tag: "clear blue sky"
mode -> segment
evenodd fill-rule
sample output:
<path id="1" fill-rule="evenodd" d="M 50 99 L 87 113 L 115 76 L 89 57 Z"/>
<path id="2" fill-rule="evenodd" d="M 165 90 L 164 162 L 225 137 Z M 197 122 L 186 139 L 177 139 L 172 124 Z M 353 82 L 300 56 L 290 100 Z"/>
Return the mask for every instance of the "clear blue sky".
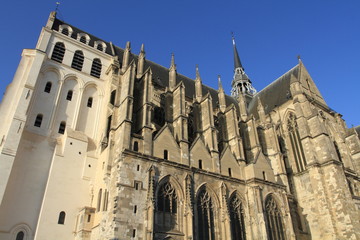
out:
<path id="1" fill-rule="evenodd" d="M 360 65 L 360 0 L 304 0 L 300 1 L 280 0 L 215 1 L 211 0 L 152 0 L 123 1 L 119 0 L 86 1 L 82 0 L 60 0 L 59 18 L 87 32 L 121 47 L 125 46 L 126 41 L 131 41 L 133 53 L 138 53 L 141 43 L 145 44 L 146 58 L 165 66 L 169 66 L 171 53 L 174 52 L 179 73 L 195 78 L 195 65 L 199 64 L 200 74 L 204 83 L 217 89 L 217 74 L 221 75 L 225 90 L 229 95 L 231 81 L 233 74 L 233 58 L 230 32 L 234 31 L 241 60 L 256 89 L 260 90 L 297 64 L 297 55 L 300 55 L 310 74 L 330 107 L 342 114 L 349 127 L 360 125 L 360 79 L 359 75 Z M 24 1 L 15 0 L 2 2 L 0 10 L 0 50 L 2 54 L 0 61 L 0 93 L 4 92 L 15 72 L 21 56 L 22 49 L 35 47 L 42 26 L 44 26 L 50 12 L 55 9 L 55 1 L 43 0 Z"/>

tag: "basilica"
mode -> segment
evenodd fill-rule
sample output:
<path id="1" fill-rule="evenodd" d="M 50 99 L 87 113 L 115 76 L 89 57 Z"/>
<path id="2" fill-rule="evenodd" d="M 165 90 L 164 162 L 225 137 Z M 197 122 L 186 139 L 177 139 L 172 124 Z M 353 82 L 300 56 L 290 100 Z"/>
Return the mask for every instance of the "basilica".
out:
<path id="1" fill-rule="evenodd" d="M 7 88 L 0 106 L 1 123 L 0 128 L 0 239 L 5 240 L 207 240 L 307 240 L 314 239 L 331 240 L 360 239 L 360 127 L 348 128 L 341 115 L 329 107 L 300 59 L 297 65 L 260 91 L 255 89 L 242 64 L 233 37 L 234 71 L 230 95 L 225 94 L 220 76 L 217 90 L 203 84 L 199 67 L 195 68 L 196 78 L 192 79 L 177 72 L 174 54 L 169 59 L 169 66 L 164 67 L 147 59 L 144 45 L 134 51 L 129 42 L 122 48 L 79 29 L 57 18 L 53 11 L 42 29 L 35 49 L 23 49 L 22 57 L 13 80 Z"/>

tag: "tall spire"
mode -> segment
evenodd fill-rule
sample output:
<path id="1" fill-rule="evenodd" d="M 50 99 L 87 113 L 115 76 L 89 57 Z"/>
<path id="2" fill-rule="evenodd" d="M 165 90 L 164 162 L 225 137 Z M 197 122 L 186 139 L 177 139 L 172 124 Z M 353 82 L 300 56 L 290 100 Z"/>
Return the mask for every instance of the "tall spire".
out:
<path id="1" fill-rule="evenodd" d="M 235 40 L 234 36 L 232 36 L 233 47 L 234 55 L 234 70 L 238 68 L 239 68 L 243 69 L 240 59 L 238 52 L 236 47 Z"/>
<path id="2" fill-rule="evenodd" d="M 237 98 L 240 94 L 246 95 L 246 96 L 251 98 L 255 95 L 256 91 L 251 82 L 249 78 L 246 74 L 240 60 L 236 46 L 234 36 L 232 36 L 233 49 L 234 53 L 234 76 L 232 81 L 232 85 L 231 94 L 232 96 Z"/>
<path id="3" fill-rule="evenodd" d="M 176 85 L 176 68 L 174 56 L 174 53 L 172 53 L 171 58 L 171 62 L 169 70 L 169 88 L 171 92 L 175 87 Z"/>

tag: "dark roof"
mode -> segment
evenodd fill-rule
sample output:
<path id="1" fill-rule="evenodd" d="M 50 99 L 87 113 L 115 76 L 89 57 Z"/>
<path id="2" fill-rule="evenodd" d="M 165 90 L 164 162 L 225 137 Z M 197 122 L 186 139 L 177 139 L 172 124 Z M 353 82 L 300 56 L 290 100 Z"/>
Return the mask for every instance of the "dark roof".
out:
<path id="1" fill-rule="evenodd" d="M 267 114 L 277 107 L 288 101 L 291 96 L 290 90 L 291 76 L 297 78 L 299 70 L 299 64 L 298 64 L 286 73 L 256 94 L 250 103 L 248 108 L 249 114 L 253 114 L 258 119 L 258 114 L 257 109 L 259 98 L 264 107 L 266 115 Z"/>
<path id="2" fill-rule="evenodd" d="M 94 36 L 82 30 L 60 20 L 55 17 L 54 23 L 51 29 L 58 31 L 60 25 L 64 24 L 69 26 L 73 29 L 72 38 L 76 39 L 78 33 L 83 33 L 88 34 L 91 39 L 89 45 L 93 47 L 95 41 L 101 41 L 105 43 L 107 47 L 106 49 L 106 53 L 112 56 L 118 56 L 120 63 L 121 63 L 124 53 L 124 49 L 113 45 L 114 50 L 114 54 L 112 53 L 111 46 L 110 42 L 105 41 Z M 162 87 L 169 86 L 169 69 L 154 62 L 150 61 L 146 59 L 145 61 L 144 70 L 151 68 L 153 75 L 153 82 Z M 185 86 L 185 95 L 189 98 L 193 98 L 195 94 L 195 81 L 181 74 L 177 74 L 177 83 L 183 82 Z M 213 107 L 217 107 L 218 103 L 218 91 L 214 89 L 204 85 L 202 85 L 202 91 L 204 96 L 209 92 L 212 98 L 213 102 Z M 238 108 L 236 99 L 230 96 L 226 95 L 226 102 L 227 106 L 233 103 Z M 134 54 L 131 54 L 129 62 L 131 62 L 134 58 L 137 62 L 138 56 Z"/>

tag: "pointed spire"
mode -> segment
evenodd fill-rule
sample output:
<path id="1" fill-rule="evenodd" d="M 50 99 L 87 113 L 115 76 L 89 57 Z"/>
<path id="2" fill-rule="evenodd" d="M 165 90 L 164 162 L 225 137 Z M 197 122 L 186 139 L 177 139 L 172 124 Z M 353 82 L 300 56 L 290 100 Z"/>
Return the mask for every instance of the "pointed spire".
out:
<path id="1" fill-rule="evenodd" d="M 131 45 L 129 40 L 126 44 L 126 48 L 125 48 L 123 56 L 123 60 L 122 63 L 123 61 L 122 71 L 125 71 L 127 69 L 129 62 L 131 51 Z"/>
<path id="2" fill-rule="evenodd" d="M 243 68 L 243 67 L 241 63 L 240 58 L 238 54 L 237 47 L 236 49 L 235 39 L 233 35 L 232 38 L 233 45 L 234 57 L 234 70 L 238 68 L 244 69 Z"/>
<path id="3" fill-rule="evenodd" d="M 218 92 L 219 104 L 219 108 L 221 112 L 225 112 L 226 108 L 226 104 L 225 95 L 221 80 L 221 76 L 219 74 L 218 76 L 218 84 L 219 88 Z"/>
<path id="4" fill-rule="evenodd" d="M 198 64 L 196 64 L 196 79 L 201 81 L 201 77 L 200 76 Z"/>
<path id="5" fill-rule="evenodd" d="M 218 77 L 218 84 L 219 90 L 220 92 L 224 92 L 224 91 L 221 80 L 221 76 L 219 74 Z"/>
<path id="6" fill-rule="evenodd" d="M 138 59 L 137 76 L 137 78 L 140 78 L 142 76 L 144 69 L 145 55 L 144 44 L 142 44 L 141 47 Z"/>
<path id="7" fill-rule="evenodd" d="M 195 89 L 196 101 L 200 102 L 202 98 L 202 82 L 199 71 L 198 65 L 196 65 L 196 74 L 195 85 Z"/>
<path id="8" fill-rule="evenodd" d="M 241 94 L 244 94 L 251 98 L 255 95 L 256 91 L 251 82 L 249 78 L 246 74 L 240 60 L 236 46 L 234 36 L 232 36 L 232 40 L 234 53 L 234 76 L 232 82 L 232 87 L 231 94 L 233 97 L 237 97 Z"/>
<path id="9" fill-rule="evenodd" d="M 174 53 L 172 53 L 171 56 L 171 62 L 169 70 L 169 88 L 171 92 L 175 87 L 176 85 L 176 66 L 174 57 Z"/>

